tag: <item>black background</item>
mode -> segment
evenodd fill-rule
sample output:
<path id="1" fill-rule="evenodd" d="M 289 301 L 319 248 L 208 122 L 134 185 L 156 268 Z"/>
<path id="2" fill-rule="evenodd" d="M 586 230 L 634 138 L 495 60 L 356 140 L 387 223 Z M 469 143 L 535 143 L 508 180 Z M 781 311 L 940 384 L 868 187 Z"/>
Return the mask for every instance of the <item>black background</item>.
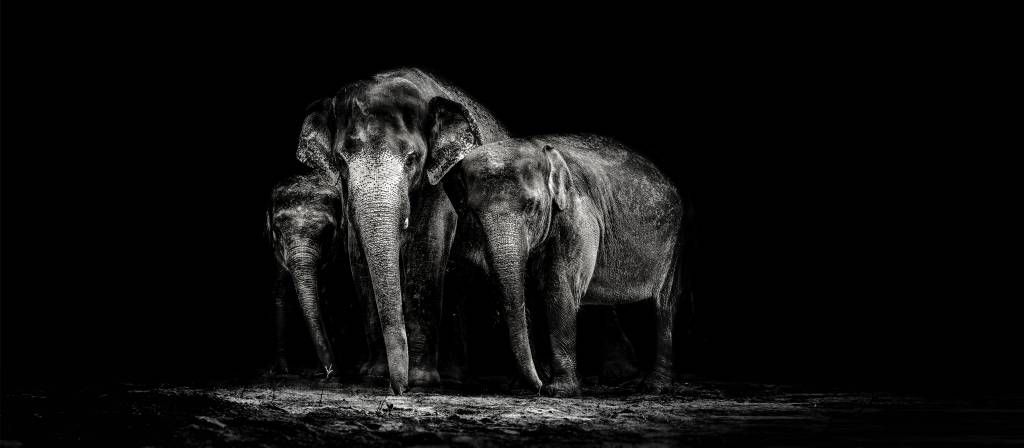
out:
<path id="1" fill-rule="evenodd" d="M 693 196 L 697 211 L 699 244 L 697 335 L 687 370 L 710 377 L 943 390 L 1012 385 L 1020 335 L 1008 304 L 1018 298 L 991 288 L 991 279 L 1006 273 L 971 251 L 985 240 L 984 219 L 985 199 L 967 189 L 971 170 L 960 156 L 970 153 L 939 120 L 952 98 L 942 64 L 932 67 L 926 35 L 895 41 L 855 27 L 837 33 L 829 22 L 796 28 L 728 17 L 717 21 L 579 17 L 568 22 L 526 17 L 513 25 L 444 26 L 428 21 L 406 24 L 384 19 L 350 20 L 324 12 L 287 15 L 272 11 L 102 11 L 24 12 L 5 9 L 3 15 L 3 196 L 2 361 L 4 386 L 38 383 L 54 385 L 127 379 L 203 379 L 230 376 L 259 365 L 270 346 L 272 257 L 262 235 L 263 211 L 272 183 L 298 169 L 293 150 L 305 106 L 350 82 L 390 68 L 415 65 L 452 82 L 484 104 L 517 135 L 587 131 L 615 137 L 650 157 Z"/>

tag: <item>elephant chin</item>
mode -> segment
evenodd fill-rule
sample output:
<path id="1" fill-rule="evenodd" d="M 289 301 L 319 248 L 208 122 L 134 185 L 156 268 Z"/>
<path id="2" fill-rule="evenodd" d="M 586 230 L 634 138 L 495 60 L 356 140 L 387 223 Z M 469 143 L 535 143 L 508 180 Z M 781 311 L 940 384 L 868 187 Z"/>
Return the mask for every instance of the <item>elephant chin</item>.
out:
<path id="1" fill-rule="evenodd" d="M 395 395 L 401 395 L 408 387 L 409 358 L 402 304 L 401 278 L 399 265 L 400 243 L 400 230 L 407 213 L 402 213 L 401 202 L 379 194 L 378 196 L 355 201 L 354 213 L 359 229 L 372 283 L 386 349 L 391 387 Z"/>
<path id="2" fill-rule="evenodd" d="M 521 227 L 521 220 L 503 219 L 498 222 L 485 223 L 491 265 L 497 277 L 503 292 L 505 313 L 512 350 L 523 377 L 538 391 L 542 385 L 536 370 L 530 345 L 528 324 L 526 319 L 524 283 L 526 246 Z"/>
<path id="3" fill-rule="evenodd" d="M 305 244 L 294 245 L 288 249 L 288 269 L 292 276 L 300 306 L 312 340 L 327 377 L 329 378 L 335 366 L 332 347 L 327 336 L 319 300 L 319 294 L 317 282 L 317 271 L 319 264 L 319 252 L 311 245 Z"/>

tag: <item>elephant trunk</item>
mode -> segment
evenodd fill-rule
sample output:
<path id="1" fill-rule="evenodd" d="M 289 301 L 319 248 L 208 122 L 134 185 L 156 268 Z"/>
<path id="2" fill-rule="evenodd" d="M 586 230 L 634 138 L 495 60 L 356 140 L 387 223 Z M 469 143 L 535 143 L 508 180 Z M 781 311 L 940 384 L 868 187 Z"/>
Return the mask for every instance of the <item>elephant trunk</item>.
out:
<path id="1" fill-rule="evenodd" d="M 301 309 L 319 358 L 325 370 L 327 376 L 329 377 L 335 366 L 331 344 L 327 336 L 319 300 L 319 292 L 317 282 L 317 272 L 319 261 L 319 251 L 309 244 L 296 244 L 289 247 L 287 253 L 287 261 L 288 269 L 291 274 Z"/>
<path id="2" fill-rule="evenodd" d="M 400 267 L 400 233 L 408 214 L 407 208 L 394 189 L 380 188 L 370 188 L 368 194 L 353 193 L 355 220 L 358 226 L 368 266 L 386 349 L 391 387 L 395 395 L 401 395 L 408 387 L 409 356 L 403 310 L 403 303 Z"/>
<path id="3" fill-rule="evenodd" d="M 531 351 L 525 304 L 524 280 L 527 251 L 521 220 L 511 219 L 492 220 L 484 225 L 488 241 L 488 251 L 491 266 L 495 272 L 504 296 L 504 308 L 512 350 L 522 375 L 531 385 L 538 389 L 542 384 L 537 373 Z"/>

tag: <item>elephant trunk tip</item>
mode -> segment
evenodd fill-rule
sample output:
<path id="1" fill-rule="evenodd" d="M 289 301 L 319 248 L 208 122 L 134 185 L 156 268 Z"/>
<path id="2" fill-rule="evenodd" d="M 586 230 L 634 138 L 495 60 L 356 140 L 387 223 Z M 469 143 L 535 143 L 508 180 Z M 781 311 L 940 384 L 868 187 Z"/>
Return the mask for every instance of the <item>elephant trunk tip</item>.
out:
<path id="1" fill-rule="evenodd" d="M 534 371 L 533 377 L 527 379 L 532 387 L 533 391 L 538 392 L 543 388 L 543 384 L 542 382 Z"/>

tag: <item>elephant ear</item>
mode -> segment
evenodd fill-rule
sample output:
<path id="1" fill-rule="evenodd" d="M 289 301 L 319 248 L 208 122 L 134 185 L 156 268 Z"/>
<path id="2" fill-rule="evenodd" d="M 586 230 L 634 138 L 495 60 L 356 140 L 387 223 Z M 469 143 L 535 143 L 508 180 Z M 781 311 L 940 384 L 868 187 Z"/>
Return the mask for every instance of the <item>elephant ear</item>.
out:
<path id="1" fill-rule="evenodd" d="M 296 155 L 299 161 L 313 169 L 325 173 L 337 173 L 337 169 L 334 156 L 331 147 L 332 128 L 334 116 L 334 107 L 335 103 L 334 96 L 313 102 L 306 110 L 306 116 L 302 125 Z"/>
<path id="2" fill-rule="evenodd" d="M 431 185 L 436 185 L 452 167 L 460 161 L 474 148 L 482 144 L 482 139 L 477 125 L 467 109 L 463 104 L 441 97 L 434 97 L 428 104 L 429 145 L 430 153 L 426 166 L 428 180 Z"/>
<path id="3" fill-rule="evenodd" d="M 543 152 L 548 161 L 549 170 L 548 174 L 547 185 L 554 202 L 557 206 L 559 210 L 566 210 L 571 203 L 571 199 L 568 194 L 571 185 L 571 179 L 568 167 L 560 152 L 549 145 L 544 145 Z"/>
<path id="4" fill-rule="evenodd" d="M 272 207 L 268 207 L 265 213 L 265 218 L 264 233 L 268 240 L 272 243 L 276 243 L 276 236 L 273 231 L 271 213 Z"/>

